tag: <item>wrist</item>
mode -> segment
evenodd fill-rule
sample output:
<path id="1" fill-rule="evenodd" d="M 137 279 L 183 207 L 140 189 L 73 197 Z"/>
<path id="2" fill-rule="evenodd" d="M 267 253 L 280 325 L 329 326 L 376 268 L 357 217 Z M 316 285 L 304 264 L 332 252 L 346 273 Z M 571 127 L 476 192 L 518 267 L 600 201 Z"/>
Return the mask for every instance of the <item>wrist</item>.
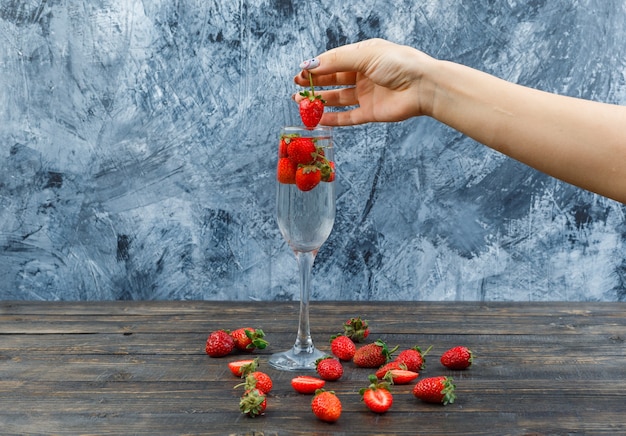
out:
<path id="1" fill-rule="evenodd" d="M 441 67 L 441 61 L 431 57 L 420 51 L 416 50 L 411 54 L 414 58 L 413 65 L 415 65 L 414 72 L 415 76 L 413 79 L 416 86 L 415 92 L 416 94 L 415 101 L 417 102 L 416 115 L 434 117 L 434 113 L 436 106 L 437 93 L 439 86 L 438 81 L 439 71 Z"/>

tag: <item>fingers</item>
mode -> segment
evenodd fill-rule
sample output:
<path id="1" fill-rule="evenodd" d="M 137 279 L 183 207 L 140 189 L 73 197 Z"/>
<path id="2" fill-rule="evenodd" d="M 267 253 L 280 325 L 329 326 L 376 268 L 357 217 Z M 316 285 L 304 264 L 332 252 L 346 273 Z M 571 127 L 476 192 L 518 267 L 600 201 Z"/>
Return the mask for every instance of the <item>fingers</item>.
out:
<path id="1" fill-rule="evenodd" d="M 358 101 L 355 88 L 344 88 L 325 91 L 320 91 L 316 92 L 316 95 L 320 95 L 325 102 L 325 106 L 340 107 L 350 106 L 358 104 Z M 304 97 L 298 94 L 294 94 L 293 99 L 299 103 Z"/>
<path id="2" fill-rule="evenodd" d="M 336 127 L 343 126 L 349 126 L 363 124 L 369 122 L 361 108 L 359 107 L 351 110 L 334 112 L 325 112 L 320 122 L 323 125 Z"/>
<path id="3" fill-rule="evenodd" d="M 380 39 L 371 39 L 338 47 L 321 54 L 315 58 L 305 61 L 300 65 L 303 70 L 311 71 L 315 75 L 321 76 L 331 74 L 345 72 L 365 72 L 372 55 L 385 47 L 385 45 L 394 44 Z"/>
<path id="4" fill-rule="evenodd" d="M 294 77 L 294 82 L 299 85 L 306 87 L 310 85 L 309 80 L 309 74 L 312 74 L 314 86 L 348 86 L 356 84 L 356 72 L 336 73 L 325 75 L 319 75 L 315 72 L 304 70 Z"/>
<path id="5" fill-rule="evenodd" d="M 357 96 L 356 89 L 352 87 L 353 88 L 346 88 L 327 91 L 323 91 L 320 93 L 322 97 L 326 102 L 327 106 L 341 107 L 350 106 L 358 104 L 358 100 Z"/>
<path id="6" fill-rule="evenodd" d="M 333 126 L 348 126 L 366 123 L 370 121 L 362 108 L 358 106 L 358 102 L 355 88 L 344 88 L 327 91 L 322 91 L 318 94 L 326 101 L 326 106 L 338 107 L 357 106 L 349 110 L 333 112 L 325 111 L 320 122 L 322 125 Z M 297 102 L 305 98 L 298 94 L 294 94 L 293 99 Z"/>

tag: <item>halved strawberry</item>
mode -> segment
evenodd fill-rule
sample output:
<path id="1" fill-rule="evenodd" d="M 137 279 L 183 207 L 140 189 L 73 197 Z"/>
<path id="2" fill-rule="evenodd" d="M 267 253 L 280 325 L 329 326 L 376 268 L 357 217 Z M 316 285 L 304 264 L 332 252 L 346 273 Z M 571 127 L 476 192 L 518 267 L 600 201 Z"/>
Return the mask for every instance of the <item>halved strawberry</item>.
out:
<path id="1" fill-rule="evenodd" d="M 390 377 L 394 385 L 400 385 L 407 384 L 411 382 L 420 375 L 416 372 L 400 369 L 392 369 L 387 372 L 389 373 L 386 377 Z"/>
<path id="2" fill-rule="evenodd" d="M 297 376 L 292 379 L 291 382 L 292 387 L 298 392 L 302 394 L 313 394 L 317 390 L 323 388 L 326 382 L 319 378 L 312 376 Z"/>
<path id="3" fill-rule="evenodd" d="M 399 369 L 406 370 L 407 368 L 405 364 L 401 362 L 396 361 L 392 361 L 383 365 L 377 370 L 375 374 L 378 379 L 383 379 L 387 373 L 389 371 L 393 369 Z"/>
<path id="4" fill-rule="evenodd" d="M 237 377 L 242 377 L 247 368 L 248 369 L 252 367 L 257 368 L 255 363 L 256 359 L 246 359 L 244 360 L 239 360 L 233 361 L 228 363 L 228 366 L 232 374 Z M 254 369 L 251 370 L 254 371 Z"/>
<path id="5" fill-rule="evenodd" d="M 358 392 L 362 395 L 362 400 L 370 410 L 376 413 L 385 413 L 393 405 L 393 397 L 389 389 L 389 383 L 386 381 L 379 381 L 375 375 L 369 376 L 370 384 L 367 388 L 363 388 Z"/>

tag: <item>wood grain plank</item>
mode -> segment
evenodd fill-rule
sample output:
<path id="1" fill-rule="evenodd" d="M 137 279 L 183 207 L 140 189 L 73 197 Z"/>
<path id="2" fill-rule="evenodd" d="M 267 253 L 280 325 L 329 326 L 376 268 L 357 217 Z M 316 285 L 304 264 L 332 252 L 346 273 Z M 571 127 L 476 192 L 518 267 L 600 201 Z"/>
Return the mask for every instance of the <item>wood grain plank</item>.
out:
<path id="1" fill-rule="evenodd" d="M 372 340 L 379 337 L 402 348 L 433 345 L 421 377 L 443 374 L 455 377 L 459 399 L 450 406 L 425 405 L 412 397 L 409 386 L 394 386 L 395 400 L 392 410 L 383 416 L 366 411 L 358 393 L 372 370 L 356 368 L 348 362 L 343 379 L 330 385 L 345 403 L 341 421 L 330 425 L 316 420 L 310 412 L 310 397 L 296 394 L 288 384 L 293 374 L 274 370 L 266 364 L 270 353 L 293 345 L 297 303 L 165 302 L 78 302 L 74 303 L 0 302 L 0 421 L 3 433 L 66 434 L 290 434 L 447 434 L 451 435 L 508 434 L 626 434 L 623 406 L 626 395 L 626 321 L 624 304 L 590 303 L 513 303 L 319 302 L 312 309 L 313 332 L 319 347 L 328 350 L 327 340 L 350 315 L 361 314 L 372 322 Z M 239 391 L 233 388 L 239 381 L 227 371 L 226 362 L 249 354 L 238 354 L 215 360 L 204 354 L 204 343 L 210 330 L 244 323 L 264 328 L 272 345 L 269 349 L 254 353 L 275 382 L 266 415 L 253 420 L 241 415 L 237 408 Z M 449 371 L 440 365 L 437 358 L 446 348 L 463 342 L 476 352 L 476 364 L 468 371 Z"/>

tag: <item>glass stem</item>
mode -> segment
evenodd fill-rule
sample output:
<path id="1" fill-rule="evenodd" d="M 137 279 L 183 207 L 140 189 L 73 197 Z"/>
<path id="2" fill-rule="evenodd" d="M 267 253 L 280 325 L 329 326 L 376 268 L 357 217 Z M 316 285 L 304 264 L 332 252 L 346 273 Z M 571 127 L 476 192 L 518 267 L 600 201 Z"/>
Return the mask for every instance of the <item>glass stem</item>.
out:
<path id="1" fill-rule="evenodd" d="M 314 349 L 313 341 L 310 332 L 309 312 L 310 290 L 310 283 L 311 273 L 317 250 L 305 252 L 295 252 L 295 256 L 298 264 L 300 276 L 300 311 L 298 332 L 294 348 L 294 353 L 313 353 Z"/>

